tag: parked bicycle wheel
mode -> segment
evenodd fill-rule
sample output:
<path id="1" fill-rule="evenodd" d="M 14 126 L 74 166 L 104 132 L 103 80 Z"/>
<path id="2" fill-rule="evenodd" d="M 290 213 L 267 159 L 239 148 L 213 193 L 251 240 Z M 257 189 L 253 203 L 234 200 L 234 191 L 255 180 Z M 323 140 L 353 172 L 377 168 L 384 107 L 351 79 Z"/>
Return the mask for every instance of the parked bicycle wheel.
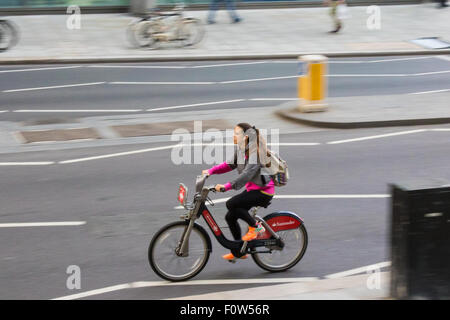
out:
<path id="1" fill-rule="evenodd" d="M 9 21 L 5 20 L 0 20 L 0 51 L 4 51 L 13 47 L 13 46 L 17 44 L 18 40 L 18 33 L 17 29 L 14 25 L 14 24 Z"/>
<path id="2" fill-rule="evenodd" d="M 276 232 L 282 239 L 284 243 L 284 246 L 281 250 L 274 248 L 271 253 L 253 253 L 252 258 L 258 266 L 265 270 L 273 272 L 278 272 L 288 270 L 297 264 L 303 256 L 306 250 L 308 242 L 308 237 L 306 229 L 303 223 L 296 219 L 299 223 L 293 228 L 276 231 Z M 284 221 L 294 221 L 292 216 L 287 217 L 282 214 L 275 214 L 264 217 L 264 220 L 272 226 L 278 220 L 282 224 L 286 225 L 292 223 Z"/>
<path id="3" fill-rule="evenodd" d="M 188 252 L 188 256 L 184 257 L 177 255 L 176 249 L 188 223 L 187 221 L 179 221 L 167 225 L 160 230 L 152 239 L 149 247 L 148 256 L 151 268 L 162 278 L 171 281 L 183 281 L 191 278 L 198 274 L 205 266 L 209 258 L 211 250 L 211 244 L 209 236 L 204 229 L 197 225 L 194 225 L 189 239 Z"/>
<path id="4" fill-rule="evenodd" d="M 140 19 L 142 20 L 135 21 L 130 24 L 127 29 L 127 36 L 130 43 L 135 47 L 151 47 L 155 43 L 155 39 L 153 36 L 153 22 L 145 19 Z"/>
<path id="5" fill-rule="evenodd" d="M 179 31 L 179 38 L 181 41 L 183 46 L 190 46 L 194 45 L 198 43 L 204 38 L 205 31 L 199 19 L 191 18 L 184 18 L 183 23 Z"/>

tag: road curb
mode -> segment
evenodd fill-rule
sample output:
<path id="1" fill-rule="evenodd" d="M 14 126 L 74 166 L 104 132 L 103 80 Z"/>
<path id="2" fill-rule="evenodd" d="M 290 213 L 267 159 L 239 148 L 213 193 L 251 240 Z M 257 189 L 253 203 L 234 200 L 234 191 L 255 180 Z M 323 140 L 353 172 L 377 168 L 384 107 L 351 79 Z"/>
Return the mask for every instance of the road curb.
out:
<path id="1" fill-rule="evenodd" d="M 40 58 L 36 57 L 24 58 L 0 58 L 0 65 L 29 64 L 46 64 L 101 63 L 122 63 L 157 62 L 201 61 L 234 60 L 254 60 L 277 59 L 296 59 L 302 55 L 324 55 L 330 58 L 363 57 L 386 56 L 401 56 L 424 55 L 450 55 L 450 49 L 442 49 L 438 51 L 426 50 L 408 50 L 359 52 L 355 51 L 335 52 L 308 52 L 286 53 L 247 54 L 237 54 L 231 55 L 215 54 L 193 55 L 171 55 L 149 56 L 132 56 L 94 57 L 64 57 Z"/>
<path id="2" fill-rule="evenodd" d="M 313 120 L 305 118 L 306 113 L 301 113 L 296 110 L 298 109 L 290 107 L 280 109 L 275 111 L 275 114 L 285 119 L 306 125 L 323 128 L 342 129 L 374 128 L 381 127 L 406 126 L 427 125 L 446 124 L 450 123 L 450 117 L 442 118 L 405 119 L 396 119 L 376 121 L 347 122 L 345 122 L 318 120 Z"/>

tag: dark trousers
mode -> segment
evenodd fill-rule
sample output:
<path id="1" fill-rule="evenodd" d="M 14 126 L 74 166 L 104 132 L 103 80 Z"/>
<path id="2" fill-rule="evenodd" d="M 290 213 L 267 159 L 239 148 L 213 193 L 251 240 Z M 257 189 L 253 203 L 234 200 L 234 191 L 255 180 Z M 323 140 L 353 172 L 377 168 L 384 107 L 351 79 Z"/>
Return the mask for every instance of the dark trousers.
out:
<path id="1" fill-rule="evenodd" d="M 248 223 L 249 226 L 256 227 L 256 221 L 249 213 L 250 208 L 257 206 L 266 206 L 270 201 L 274 197 L 263 193 L 258 190 L 253 190 L 248 192 L 246 191 L 234 196 L 227 201 L 226 204 L 228 211 L 225 218 L 230 228 L 230 230 L 235 240 L 241 240 L 241 230 L 237 220 L 241 219 Z"/>
<path id="2" fill-rule="evenodd" d="M 235 5 L 234 0 L 212 0 L 210 4 L 208 16 L 208 21 L 214 21 L 215 12 L 219 9 L 220 2 L 224 2 L 227 9 L 232 19 L 235 20 L 238 18 Z"/>

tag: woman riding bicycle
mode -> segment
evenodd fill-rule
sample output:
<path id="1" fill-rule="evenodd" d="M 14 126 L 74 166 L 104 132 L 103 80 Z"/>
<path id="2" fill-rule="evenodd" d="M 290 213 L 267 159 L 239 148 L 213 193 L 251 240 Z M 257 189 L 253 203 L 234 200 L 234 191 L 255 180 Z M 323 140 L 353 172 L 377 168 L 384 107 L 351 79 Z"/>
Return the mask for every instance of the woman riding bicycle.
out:
<path id="1" fill-rule="evenodd" d="M 245 185 L 246 189 L 245 191 L 229 199 L 226 203 L 228 211 L 225 217 L 231 232 L 235 240 L 250 241 L 256 239 L 259 234 L 265 231 L 264 227 L 253 218 L 248 212 L 250 208 L 257 206 L 267 207 L 274 195 L 274 183 L 269 175 L 262 175 L 261 168 L 267 154 L 267 147 L 265 141 L 260 135 L 259 130 L 247 123 L 240 123 L 234 127 L 233 141 L 237 146 L 232 160 L 215 166 L 208 170 L 203 170 L 202 174 L 207 175 L 222 174 L 237 169 L 239 176 L 234 180 L 223 185 L 218 183 L 215 188 L 218 192 L 222 189 L 229 190 L 239 190 Z M 241 239 L 241 230 L 237 220 L 241 219 L 248 223 L 249 227 L 249 231 Z M 223 256 L 224 260 L 235 260 L 234 254 L 230 253 Z M 241 259 L 248 258 L 245 254 Z"/>

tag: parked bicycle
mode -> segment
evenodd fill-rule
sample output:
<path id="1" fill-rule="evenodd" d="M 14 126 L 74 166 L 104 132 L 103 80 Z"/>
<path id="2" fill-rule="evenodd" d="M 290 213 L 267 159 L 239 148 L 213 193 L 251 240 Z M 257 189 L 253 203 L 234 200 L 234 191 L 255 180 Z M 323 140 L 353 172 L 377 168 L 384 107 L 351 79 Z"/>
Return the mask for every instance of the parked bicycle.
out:
<path id="1" fill-rule="evenodd" d="M 280 211 L 272 213 L 262 218 L 256 215 L 257 207 L 252 210 L 253 217 L 264 226 L 265 231 L 252 241 L 231 241 L 226 238 L 205 203 L 214 204 L 208 196 L 209 192 L 216 192 L 214 186 L 204 187 L 207 176 L 198 176 L 196 182 L 196 192 L 191 203 L 187 203 L 187 188 L 180 183 L 178 200 L 188 212 L 181 217 L 183 221 L 173 222 L 163 227 L 155 234 L 150 243 L 148 254 L 150 265 L 156 274 L 162 278 L 171 281 L 184 281 L 196 276 L 205 266 L 212 250 L 211 240 L 206 230 L 195 221 L 202 216 L 220 244 L 231 251 L 236 258 L 242 257 L 246 254 L 250 254 L 257 265 L 265 270 L 272 272 L 278 272 L 288 270 L 297 264 L 302 258 L 306 250 L 308 242 L 308 235 L 302 219 L 294 213 L 287 211 Z"/>
<path id="2" fill-rule="evenodd" d="M 18 43 L 18 34 L 17 27 L 10 21 L 4 19 L 0 19 L 0 52 L 5 51 L 11 48 Z"/>
<path id="3" fill-rule="evenodd" d="M 136 47 L 147 47 L 155 49 L 159 48 L 164 43 L 171 43 L 175 42 L 181 44 L 181 46 L 189 46 L 197 44 L 203 39 L 204 33 L 204 29 L 199 19 L 184 16 L 184 5 L 177 5 L 172 13 L 165 13 L 154 10 L 150 12 L 148 16 L 135 21 L 131 22 L 127 29 L 127 36 L 132 45 Z"/>

